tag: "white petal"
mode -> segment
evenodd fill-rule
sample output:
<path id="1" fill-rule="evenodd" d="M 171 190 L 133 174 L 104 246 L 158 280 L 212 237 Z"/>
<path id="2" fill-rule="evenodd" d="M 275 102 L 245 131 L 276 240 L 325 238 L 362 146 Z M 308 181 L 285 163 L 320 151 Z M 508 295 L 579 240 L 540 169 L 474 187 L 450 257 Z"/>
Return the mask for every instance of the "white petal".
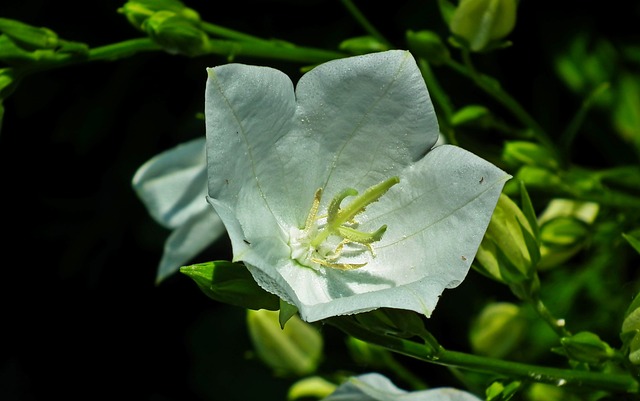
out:
<path id="1" fill-rule="evenodd" d="M 205 200 L 206 191 L 205 138 L 199 138 L 182 144 L 155 156 L 140 167 L 133 178 L 133 187 L 152 217 L 159 223 L 168 228 L 176 228 L 192 216 L 210 207 Z"/>
<path id="2" fill-rule="evenodd" d="M 238 221 L 244 239 L 250 240 L 269 235 L 287 220 L 290 202 L 299 202 L 295 194 L 288 194 L 287 177 L 297 172 L 283 168 L 284 161 L 278 159 L 273 149 L 280 138 L 291 131 L 295 106 L 293 84 L 285 74 L 275 69 L 237 64 L 229 64 L 207 70 L 209 74 L 206 91 L 206 109 L 208 180 L 209 196 L 217 202 L 218 206 L 227 208 Z"/>
<path id="3" fill-rule="evenodd" d="M 397 387 L 385 376 L 375 373 L 369 373 L 354 377 L 338 387 L 336 391 L 328 397 L 325 398 L 321 401 L 434 401 L 481 401 L 476 396 L 464 391 L 452 388 L 436 388 L 427 390 L 408 392 Z"/>
<path id="4" fill-rule="evenodd" d="M 319 150 L 311 146 L 310 151 L 323 153 L 324 157 L 318 161 L 322 165 L 308 166 L 324 170 L 322 184 L 326 193 L 334 195 L 348 187 L 364 189 L 380 182 L 422 157 L 437 142 L 439 131 L 438 124 L 424 80 L 411 54 L 405 51 L 393 50 L 330 61 L 315 68 L 301 78 L 296 89 L 298 102 L 297 121 L 301 123 L 300 131 L 287 138 L 294 145 L 308 149 L 305 144 L 317 142 Z M 299 158 L 300 168 L 305 168 L 304 156 Z"/>
<path id="5" fill-rule="evenodd" d="M 194 215 L 186 222 L 172 232 L 165 242 L 163 255 L 157 273 L 156 282 L 159 282 L 175 272 L 182 266 L 187 264 L 216 240 L 225 233 L 225 228 L 221 220 L 211 207 L 207 204 L 207 208 L 199 213 Z"/>

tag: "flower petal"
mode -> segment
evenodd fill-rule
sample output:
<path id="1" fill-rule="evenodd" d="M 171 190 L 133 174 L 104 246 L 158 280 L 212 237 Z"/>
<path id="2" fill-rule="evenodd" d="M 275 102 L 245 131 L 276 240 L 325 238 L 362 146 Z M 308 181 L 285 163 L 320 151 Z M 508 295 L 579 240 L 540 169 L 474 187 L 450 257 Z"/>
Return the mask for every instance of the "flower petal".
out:
<path id="1" fill-rule="evenodd" d="M 194 215 L 182 225 L 175 229 L 170 235 L 165 242 L 163 255 L 156 276 L 156 282 L 158 283 L 179 270 L 180 267 L 186 265 L 194 258 L 225 233 L 225 228 L 221 220 L 210 206 L 208 204 L 205 209 Z"/>
<path id="2" fill-rule="evenodd" d="M 132 184 L 137 194 L 144 204 L 152 217 L 160 224 L 168 228 L 175 228 L 182 224 L 192 216 L 208 208 L 206 201 L 206 187 L 205 138 L 198 138 L 179 145 L 155 156 L 140 167 L 134 176 Z"/>
<path id="3" fill-rule="evenodd" d="M 337 390 L 328 397 L 325 398 L 321 401 L 432 401 L 480 401 L 480 399 L 473 394 L 453 388 L 439 388 L 410 392 L 398 388 L 385 376 L 375 373 L 369 373 L 353 377 L 343 384 L 339 386 Z"/>
<path id="4" fill-rule="evenodd" d="M 364 189 L 380 182 L 422 157 L 437 141 L 439 132 L 437 120 L 425 83 L 412 55 L 408 51 L 392 50 L 331 61 L 318 66 L 303 76 L 298 83 L 296 90 L 298 105 L 296 122 L 300 122 L 300 130 L 287 138 L 297 154 L 298 170 L 309 168 L 320 170 L 324 181 L 316 184 L 323 187 L 326 193 L 334 195 L 346 188 Z M 314 166 L 305 162 L 313 152 L 320 152 L 325 156 Z M 319 146 L 307 146 L 316 141 Z"/>

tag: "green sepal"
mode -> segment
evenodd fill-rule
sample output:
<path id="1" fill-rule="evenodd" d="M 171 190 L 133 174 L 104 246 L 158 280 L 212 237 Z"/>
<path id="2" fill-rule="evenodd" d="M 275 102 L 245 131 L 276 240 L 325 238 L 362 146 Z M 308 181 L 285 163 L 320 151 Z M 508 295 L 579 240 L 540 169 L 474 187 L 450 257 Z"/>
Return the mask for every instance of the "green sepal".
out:
<path id="1" fill-rule="evenodd" d="M 292 317 L 298 313 L 298 308 L 295 306 L 284 301 L 284 300 L 280 299 L 279 304 L 279 323 L 281 328 L 284 329 L 286 322 L 290 320 Z"/>
<path id="2" fill-rule="evenodd" d="M 227 261 L 212 261 L 203 263 L 180 267 L 180 272 L 192 278 L 205 295 L 216 301 L 255 310 L 259 309 L 278 310 L 280 306 L 280 301 L 278 297 L 262 289 L 255 281 L 250 273 L 244 265 Z"/>

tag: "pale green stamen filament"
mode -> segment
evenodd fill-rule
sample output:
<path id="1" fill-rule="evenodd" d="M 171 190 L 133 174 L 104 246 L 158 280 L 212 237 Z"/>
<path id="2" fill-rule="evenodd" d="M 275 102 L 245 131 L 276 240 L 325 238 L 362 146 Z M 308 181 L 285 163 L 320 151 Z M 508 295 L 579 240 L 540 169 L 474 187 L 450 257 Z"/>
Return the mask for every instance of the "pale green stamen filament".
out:
<path id="1" fill-rule="evenodd" d="M 377 201 L 393 186 L 399 182 L 399 177 L 393 177 L 369 188 L 360 195 L 355 189 L 349 188 L 342 191 L 331 201 L 327 209 L 326 221 L 323 225 L 317 222 L 325 217 L 317 217 L 322 195 L 322 188 L 318 189 L 315 194 L 313 203 L 302 231 L 298 230 L 292 241 L 292 256 L 304 265 L 310 263 L 344 270 L 355 269 L 366 265 L 366 263 L 335 263 L 340 257 L 346 244 L 359 244 L 375 258 L 375 254 L 371 244 L 380 241 L 387 228 L 386 224 L 372 232 L 363 232 L 354 228 L 356 216 L 364 212 L 367 206 Z M 327 250 L 327 240 L 332 236 L 341 239 L 338 245 L 333 244 L 333 251 Z M 344 199 L 351 196 L 357 197 L 344 207 L 340 207 Z M 307 247 L 307 252 L 302 248 Z"/>

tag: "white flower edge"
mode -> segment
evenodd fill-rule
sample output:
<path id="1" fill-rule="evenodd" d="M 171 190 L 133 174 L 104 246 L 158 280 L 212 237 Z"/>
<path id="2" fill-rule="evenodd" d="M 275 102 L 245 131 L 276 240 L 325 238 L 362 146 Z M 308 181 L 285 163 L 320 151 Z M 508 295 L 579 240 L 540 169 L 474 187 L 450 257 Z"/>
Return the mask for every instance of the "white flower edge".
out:
<path id="1" fill-rule="evenodd" d="M 143 164 L 135 173 L 132 183 L 135 192 L 153 219 L 161 225 L 172 230 L 164 245 L 163 254 L 157 270 L 156 282 L 160 282 L 177 271 L 182 266 L 188 263 L 223 234 L 225 230 L 221 220 L 206 202 L 206 181 L 205 138 L 197 138 L 178 145 L 155 156 Z"/>
<path id="2" fill-rule="evenodd" d="M 446 387 L 410 392 L 401 389 L 396 386 L 386 377 L 377 373 L 368 373 L 353 377 L 338 387 L 335 392 L 321 401 L 482 401 L 478 397 L 468 392 L 450 387 Z"/>

